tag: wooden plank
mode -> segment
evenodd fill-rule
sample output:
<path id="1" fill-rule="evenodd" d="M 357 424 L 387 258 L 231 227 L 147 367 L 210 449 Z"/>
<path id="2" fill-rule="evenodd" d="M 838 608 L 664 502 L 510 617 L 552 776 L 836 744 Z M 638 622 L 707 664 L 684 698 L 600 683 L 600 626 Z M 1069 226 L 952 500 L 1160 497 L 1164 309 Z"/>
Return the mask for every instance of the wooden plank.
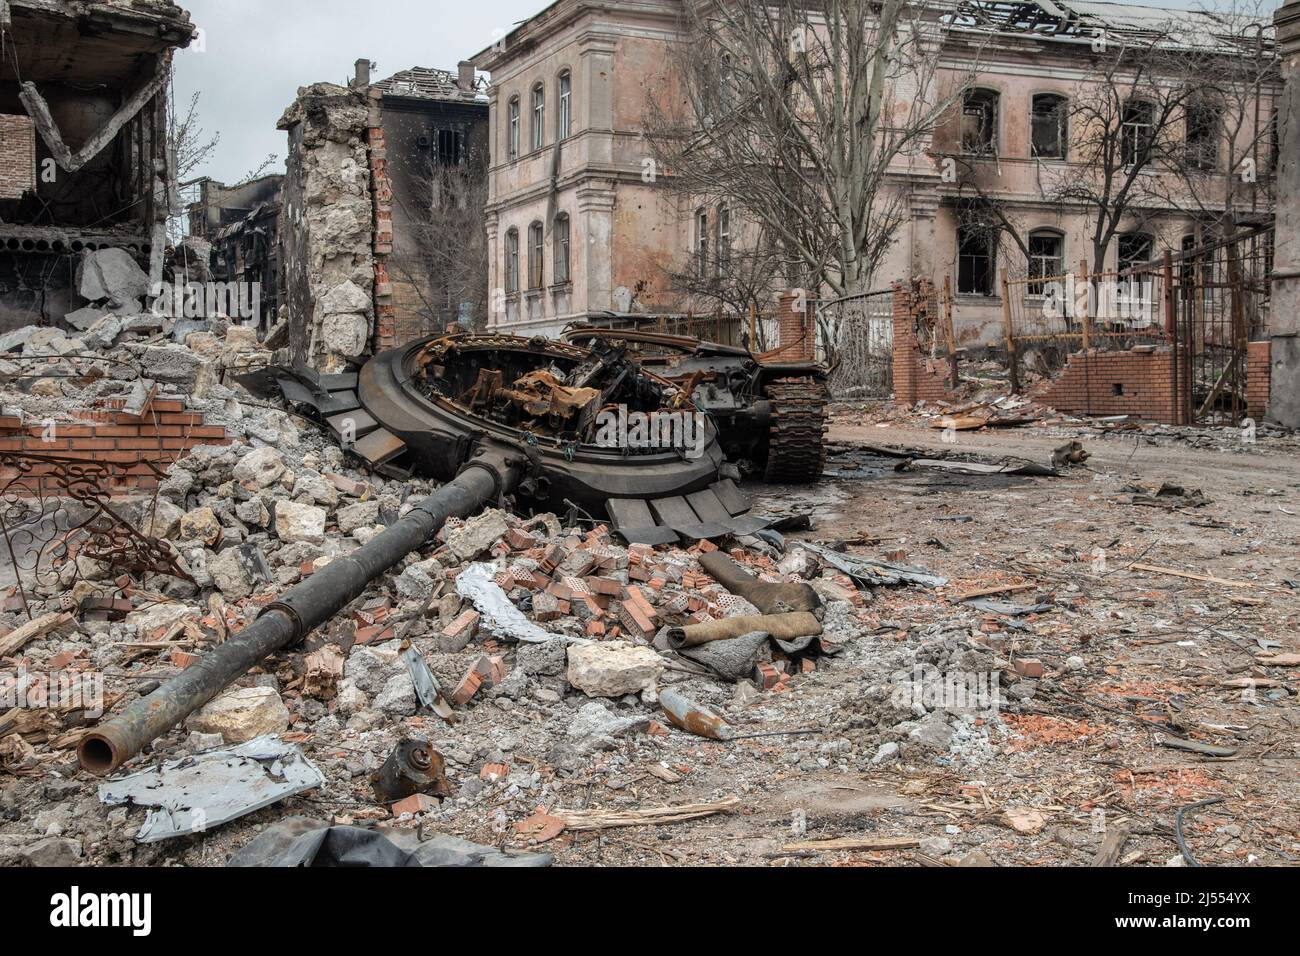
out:
<path id="1" fill-rule="evenodd" d="M 72 614 L 65 612 L 53 612 L 22 625 L 0 639 L 0 657 L 8 656 L 19 650 L 32 640 L 46 635 L 63 625 L 72 621 Z"/>
<path id="2" fill-rule="evenodd" d="M 920 843 L 919 839 L 910 837 L 846 837 L 823 840 L 808 841 L 790 844 L 783 847 L 783 852 L 799 852 L 808 851 L 817 852 L 890 850 L 919 848 Z"/>
<path id="3" fill-rule="evenodd" d="M 1233 581 L 1212 576 L 1202 575 L 1160 566 L 1141 564 L 1131 564 L 1129 569 L 1152 573 L 1168 575 L 1202 582 L 1234 587 L 1266 587 L 1270 585 L 1251 582 Z"/>

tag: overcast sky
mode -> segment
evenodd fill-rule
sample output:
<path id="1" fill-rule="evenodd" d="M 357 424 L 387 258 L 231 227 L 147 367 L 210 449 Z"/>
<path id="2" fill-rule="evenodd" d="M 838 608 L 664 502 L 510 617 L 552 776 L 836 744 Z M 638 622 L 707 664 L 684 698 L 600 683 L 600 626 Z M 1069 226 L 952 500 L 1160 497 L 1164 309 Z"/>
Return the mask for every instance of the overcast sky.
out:
<path id="1" fill-rule="evenodd" d="M 221 142 L 205 169 L 197 171 L 229 183 L 238 181 L 272 152 L 279 158 L 273 171 L 282 171 L 287 137 L 274 126 L 301 86 L 323 81 L 343 83 L 352 75 L 354 61 L 365 56 L 378 63 L 378 79 L 414 66 L 455 70 L 458 62 L 491 44 L 495 30 L 506 30 L 548 6 L 551 0 L 179 0 L 205 32 L 205 51 L 186 50 L 178 54 L 176 82 L 177 108 L 184 108 L 194 91 L 201 92 L 199 115 L 206 134 L 220 133 Z M 1158 6 L 1195 8 L 1214 5 L 1203 0 L 1158 0 Z M 1274 9 L 1282 0 L 1264 0 L 1264 5 Z"/>
<path id="2" fill-rule="evenodd" d="M 493 30 L 505 29 L 549 6 L 550 0 L 177 0 L 205 32 L 205 53 L 188 50 L 178 53 L 175 92 L 181 110 L 195 91 L 201 93 L 199 113 L 206 134 L 221 134 L 220 144 L 207 167 L 199 172 L 227 182 L 236 182 L 271 152 L 282 158 L 286 150 L 286 135 L 274 127 L 300 87 L 322 81 L 342 83 L 352 75 L 354 61 L 365 56 L 378 63 L 378 78 L 415 66 L 456 70 L 457 63 L 493 43 Z"/>

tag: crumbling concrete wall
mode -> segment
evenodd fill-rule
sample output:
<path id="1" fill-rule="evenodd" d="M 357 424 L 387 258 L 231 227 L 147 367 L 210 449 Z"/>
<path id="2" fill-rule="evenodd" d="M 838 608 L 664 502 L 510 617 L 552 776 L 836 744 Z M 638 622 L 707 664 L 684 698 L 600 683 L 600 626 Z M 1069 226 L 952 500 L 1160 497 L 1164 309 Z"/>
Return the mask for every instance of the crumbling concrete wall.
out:
<path id="1" fill-rule="evenodd" d="M 302 89 L 278 125 L 289 133 L 290 149 L 280 228 L 292 360 L 328 371 L 338 370 L 367 351 L 374 320 L 374 211 L 367 144 L 368 106 L 364 93 L 330 84 L 318 84 Z"/>

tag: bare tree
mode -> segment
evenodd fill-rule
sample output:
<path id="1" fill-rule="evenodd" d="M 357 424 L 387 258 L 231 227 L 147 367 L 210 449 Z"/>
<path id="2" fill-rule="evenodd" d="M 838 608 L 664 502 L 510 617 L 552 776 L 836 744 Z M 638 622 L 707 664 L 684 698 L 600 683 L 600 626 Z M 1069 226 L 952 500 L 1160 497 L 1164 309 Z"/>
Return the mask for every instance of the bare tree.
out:
<path id="1" fill-rule="evenodd" d="M 1196 104 L 1206 85 L 1199 79 L 1214 57 L 1192 41 L 1193 24 L 1175 15 L 1166 23 L 1140 34 L 1101 34 L 1094 44 L 1095 69 L 1079 83 L 1068 108 L 1071 165 L 1044 172 L 1041 184 L 1045 199 L 1082 208 L 1089 224 L 1093 272 L 1105 271 L 1109 247 L 1119 234 L 1147 224 L 1170 209 L 1167 192 L 1169 172 L 1179 168 L 1186 158 L 1185 124 L 1189 106 Z"/>
<path id="2" fill-rule="evenodd" d="M 681 40 L 670 55 L 669 73 L 676 87 L 649 99 L 648 125 L 655 161 L 686 204 L 706 206 L 726 205 L 771 238 L 784 262 L 785 282 L 844 296 L 871 289 L 875 265 L 892 243 L 906 212 L 903 194 L 891 188 L 891 173 L 919 156 L 937 120 L 962 91 L 960 80 L 942 97 L 934 90 L 944 28 L 934 7 L 902 0 L 774 0 L 762 3 L 688 1 L 684 6 Z"/>
<path id="3" fill-rule="evenodd" d="M 1188 213 L 1200 223 L 1205 238 L 1232 235 L 1244 221 L 1255 221 L 1272 216 L 1276 136 L 1274 102 L 1281 89 L 1280 59 L 1271 28 L 1271 7 L 1258 0 L 1235 0 L 1230 5 L 1204 13 L 1218 24 L 1212 38 L 1212 66 L 1196 70 L 1189 82 L 1193 92 L 1183 110 L 1183 148 L 1171 157 L 1172 176 L 1156 185 L 1168 205 Z"/>
<path id="4" fill-rule="evenodd" d="M 483 215 L 488 193 L 483 157 L 474 152 L 458 163 L 440 163 L 433 157 L 415 183 L 413 194 L 416 208 L 403 208 L 413 227 L 414 244 L 410 251 L 389 258 L 389 268 L 416 291 L 433 326 L 457 319 L 466 311 L 472 323 L 481 323 L 488 311 L 488 247 Z"/>

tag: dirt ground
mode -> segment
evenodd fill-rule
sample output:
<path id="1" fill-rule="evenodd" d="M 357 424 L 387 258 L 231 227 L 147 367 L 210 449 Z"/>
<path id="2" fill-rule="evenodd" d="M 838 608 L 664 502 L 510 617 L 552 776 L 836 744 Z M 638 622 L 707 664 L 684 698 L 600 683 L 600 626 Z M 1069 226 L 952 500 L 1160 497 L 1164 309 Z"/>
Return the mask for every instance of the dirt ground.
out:
<path id="1" fill-rule="evenodd" d="M 131 839 L 143 814 L 102 807 L 86 774 L 28 776 L 5 789 L 0 847 L 17 851 L 44 833 L 78 837 L 89 864 L 220 865 L 268 825 L 287 816 L 418 828 L 423 835 L 450 834 L 515 853 L 549 852 L 557 865 L 1080 865 L 1104 855 L 1121 865 L 1186 865 L 1175 835 L 1176 812 L 1211 797 L 1221 801 L 1185 813 L 1186 851 L 1204 865 L 1288 865 L 1298 861 L 1296 669 L 1267 659 L 1296 653 L 1300 596 L 1300 441 L 1264 431 L 1251 443 L 1235 430 L 1039 426 L 949 434 L 861 405 L 836 409 L 826 480 L 806 489 L 749 486 L 762 512 L 810 512 L 812 529 L 787 535 L 787 555 L 803 540 L 845 545 L 848 553 L 920 567 L 949 579 L 943 587 L 883 586 L 828 606 L 827 631 L 843 647 L 773 693 L 670 664 L 660 682 L 719 712 L 735 740 L 714 742 L 670 727 L 652 698 L 611 700 L 606 715 L 628 724 L 605 738 L 573 729 L 588 699 L 555 676 L 512 695 L 495 692 L 460 711 L 454 727 L 430 715 L 392 723 L 319 717 L 299 738 L 327 785 L 213 830 L 144 847 Z M 446 758 L 454 796 L 415 818 L 393 821 L 369 793 L 368 778 L 402 733 L 423 733 Z M 960 474 L 873 453 L 867 445 L 1048 464 L 1055 447 L 1078 440 L 1092 457 L 1054 477 Z M 667 823 L 557 832 L 553 815 L 574 811 L 636 813 L 701 804 L 700 817 Z M 990 677 L 997 695 L 974 706 L 919 698 L 929 674 Z M 984 609 L 964 602 L 969 592 L 1001 588 Z"/>
<path id="2" fill-rule="evenodd" d="M 1258 659 L 1295 651 L 1300 597 L 1300 471 L 1294 439 L 1263 436 L 1250 445 L 1235 431 L 1028 429 L 959 434 L 954 445 L 930 428 L 856 423 L 862 413 L 841 410 L 829 438 L 845 449 L 829 463 L 833 471 L 865 443 L 1047 461 L 1063 440 L 1079 439 L 1093 457 L 1061 478 L 973 478 L 916 471 L 827 481 L 796 496 L 814 511 L 811 539 L 879 541 L 848 550 L 874 556 L 902 550 L 905 561 L 951 577 L 950 587 L 931 592 L 912 587 L 876 589 L 868 628 L 841 655 L 796 681 L 789 692 L 724 707 L 724 714 L 743 732 L 816 728 L 813 734 L 714 743 L 673 731 L 666 737 L 641 737 L 556 785 L 549 807 L 631 809 L 740 798 L 740 811 L 669 825 L 566 834 L 546 844 L 559 864 L 936 865 L 1077 865 L 1092 862 L 1110 835 L 1121 865 L 1184 865 L 1173 831 L 1178 809 L 1215 796 L 1223 801 L 1188 814 L 1184 827 L 1188 850 L 1204 865 L 1287 865 L 1300 860 L 1294 668 L 1265 666 Z M 1016 658 L 1038 658 L 1047 671 L 1026 698 L 1004 694 L 998 717 L 948 754 L 874 764 L 882 727 L 863 726 L 864 704 L 897 648 L 920 650 L 955 633 L 994 648 L 1001 666 Z M 1006 584 L 1033 586 L 1005 597 L 1046 599 L 1054 610 L 1020 620 L 975 613 L 949 599 L 952 593 Z M 1134 505 L 1134 496 L 1167 482 L 1203 491 L 1208 503 L 1165 507 Z M 811 840 L 892 838 L 920 845 L 879 851 L 808 848 Z M 1233 752 L 1229 757 L 1206 756 L 1162 745 L 1166 737 L 1188 738 Z M 455 830 L 497 844 L 488 804 L 483 827 L 459 818 Z M 1132 564 L 1166 567 L 1233 583 L 1206 582 L 1132 568 Z M 790 506 L 789 490 L 766 489 L 769 507 Z M 669 784 L 648 770 L 653 764 L 681 780 Z"/>

